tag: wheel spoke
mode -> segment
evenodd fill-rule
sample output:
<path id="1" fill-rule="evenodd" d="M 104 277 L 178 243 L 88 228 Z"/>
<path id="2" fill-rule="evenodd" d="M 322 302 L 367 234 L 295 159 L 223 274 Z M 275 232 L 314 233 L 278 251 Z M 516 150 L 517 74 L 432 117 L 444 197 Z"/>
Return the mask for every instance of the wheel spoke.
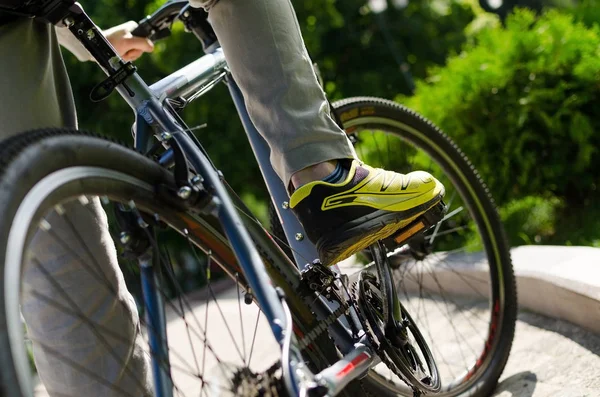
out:
<path id="1" fill-rule="evenodd" d="M 119 387 L 115 385 L 111 382 L 97 375 L 95 372 L 73 360 L 58 350 L 51 347 L 44 342 L 40 340 L 36 339 L 32 339 L 33 342 L 52 355 L 59 358 L 66 363 L 81 373 L 116 392 L 118 395 L 132 397 L 138 397 L 131 394 Z"/>
<path id="2" fill-rule="evenodd" d="M 239 273 L 236 273 L 236 283 L 237 295 L 238 307 L 240 323 L 240 327 L 242 339 L 243 360 L 246 365 L 248 366 L 246 351 L 246 346 L 244 332 L 244 328 L 242 315 L 241 304 L 241 297 L 239 283 Z"/>
<path id="3" fill-rule="evenodd" d="M 204 339 L 208 338 L 207 337 L 206 335 L 208 330 L 208 317 L 209 301 L 207 301 L 205 307 L 205 316 L 204 335 Z M 202 369 L 202 373 L 205 373 L 206 359 L 206 345 L 205 343 L 203 348 Z M 201 389 L 200 394 L 202 395 L 206 384 L 204 381 L 201 384 Z"/>
<path id="4" fill-rule="evenodd" d="M 468 279 L 481 284 L 487 284 L 487 280 L 482 280 L 474 276 L 468 274 L 464 274 L 458 271 L 450 265 L 447 261 L 442 258 L 437 258 L 428 258 L 428 264 L 432 269 L 435 267 L 430 265 L 430 261 L 436 261 L 436 265 L 440 265 L 461 279 L 464 283 L 468 285 L 471 290 L 480 297 L 485 300 L 489 300 L 488 296 L 485 295 L 480 292 L 480 289 L 476 288 Z"/>
<path id="5" fill-rule="evenodd" d="M 254 329 L 252 341 L 247 365 L 250 366 L 250 361 L 251 363 L 252 356 L 254 349 L 255 341 L 257 333 L 261 311 L 259 307 L 257 314 L 257 316 Z"/>
<path id="6" fill-rule="evenodd" d="M 447 295 L 444 289 L 434 273 L 430 271 L 430 274 L 433 278 L 440 291 L 440 295 L 445 304 L 447 318 L 450 325 L 454 331 L 456 336 L 460 336 L 462 338 L 463 342 L 467 342 L 467 344 L 471 350 L 472 354 L 476 356 L 477 354 L 471 347 L 466 340 L 462 332 L 458 332 L 453 321 L 452 320 L 453 316 L 450 310 L 450 306 L 448 302 Z M 477 328 L 473 325 L 469 318 L 468 318 L 461 309 L 459 312 L 465 319 L 470 326 L 477 332 Z M 453 305 L 460 308 L 461 305 L 452 300 Z M 466 361 L 463 356 L 463 360 Z M 482 342 L 485 343 L 484 339 Z M 462 356 L 462 349 L 461 354 Z"/>
<path id="7" fill-rule="evenodd" d="M 132 377 L 140 389 L 143 389 L 143 385 L 141 381 L 133 375 L 132 371 L 124 360 L 124 359 L 120 357 L 113 347 L 98 331 L 87 317 L 82 313 L 77 304 L 52 276 L 48 270 L 35 258 L 31 258 L 31 263 L 35 265 L 37 269 L 41 271 L 56 291 L 66 302 L 77 315 L 77 318 L 83 321 L 92 331 L 111 357 L 123 367 L 128 375 Z"/>
<path id="8" fill-rule="evenodd" d="M 469 226 L 466 225 L 462 226 L 455 227 L 451 229 L 447 229 L 441 232 L 438 232 L 439 228 L 438 226 L 441 225 L 441 222 L 436 225 L 435 232 L 431 235 L 425 236 L 425 240 L 430 240 L 429 243 L 432 244 L 436 237 L 440 237 L 446 235 L 459 231 L 467 229 Z"/>
<path id="9" fill-rule="evenodd" d="M 429 322 L 427 314 L 427 310 L 425 310 L 424 314 L 426 326 L 424 331 L 428 334 L 430 345 L 434 351 L 434 355 L 441 358 L 446 368 L 451 368 L 446 359 L 445 355 L 440 351 L 437 343 L 430 343 L 435 341 L 431 333 L 432 328 Z M 413 301 L 408 294 L 405 288 L 401 290 L 404 295 L 405 301 L 403 302 L 404 304 L 408 303 L 411 307 L 410 312 L 414 312 L 413 308 L 414 308 L 412 301 Z M 420 289 L 419 294 L 427 293 L 421 289 Z M 417 263 L 416 261 L 413 261 L 413 265 Z M 403 281 L 401 281 L 400 286 L 402 285 Z M 435 353 L 437 350 L 437 354 Z"/>
<path id="10" fill-rule="evenodd" d="M 244 363 L 244 358 L 238 345 L 235 340 L 235 338 L 231 329 L 228 324 L 222 309 L 217 300 L 216 295 L 210 283 L 207 283 L 207 287 L 211 298 L 212 298 L 230 337 L 239 356 Z M 187 240 L 196 258 L 199 260 L 196 250 L 188 236 Z M 210 271 L 208 274 L 210 275 Z"/>
<path id="11" fill-rule="evenodd" d="M 166 304 L 179 316 L 183 319 L 186 330 L 191 332 L 204 344 L 204 351 L 208 350 L 216 360 L 224 375 L 226 375 L 225 369 L 225 364 L 220 359 L 206 337 L 206 331 L 200 324 L 200 322 L 195 315 L 192 307 L 184 292 L 179 284 L 176 280 L 174 272 L 171 269 L 167 268 L 167 273 L 171 279 L 176 288 L 178 293 L 181 298 L 180 302 L 185 303 L 186 308 L 191 314 L 194 322 L 197 328 L 191 327 L 185 316 L 185 310 L 179 310 L 170 300 L 166 300 Z M 201 264 L 201 261 L 196 252 L 195 249 L 188 236 L 187 240 L 191 246 L 197 261 Z M 207 271 L 207 284 L 210 289 L 210 272 Z M 153 240 L 155 240 L 151 233 L 148 232 L 148 237 Z M 203 335 L 199 334 L 200 331 Z M 208 305 L 209 300 L 207 300 Z"/>
<path id="12" fill-rule="evenodd" d="M 192 340 L 189 324 L 186 317 L 185 312 L 183 305 L 183 294 L 178 293 L 177 295 L 179 306 L 185 326 L 186 330 L 186 335 L 188 339 L 189 345 L 191 349 L 194 360 L 196 371 L 199 375 L 205 372 L 200 372 L 200 368 L 195 350 L 194 344 Z M 170 254 L 168 250 L 166 250 L 166 254 L 168 270 L 169 274 L 174 274 L 174 269 L 172 263 Z M 173 281 L 175 284 L 176 282 L 174 279 Z M 204 380 L 201 381 L 204 383 Z M 206 333 L 204 336 L 206 337 Z"/>
<path id="13" fill-rule="evenodd" d="M 300 256 L 305 263 L 309 263 L 313 260 L 309 259 L 304 256 L 298 251 L 294 249 L 288 243 L 286 239 L 280 237 L 273 233 L 270 233 L 252 214 L 248 214 L 244 209 L 239 207 L 240 206 L 235 206 L 238 212 L 242 214 L 250 220 L 256 224 L 261 227 L 261 229 L 275 240 L 279 245 L 284 247 L 288 249 L 296 255 Z M 290 260 L 294 260 L 290 258 Z"/>

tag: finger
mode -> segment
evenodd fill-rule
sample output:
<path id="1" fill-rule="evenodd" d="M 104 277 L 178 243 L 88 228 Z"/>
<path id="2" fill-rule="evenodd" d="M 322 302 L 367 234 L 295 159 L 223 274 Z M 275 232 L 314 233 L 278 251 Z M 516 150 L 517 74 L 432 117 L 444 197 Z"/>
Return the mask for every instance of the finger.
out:
<path id="1" fill-rule="evenodd" d="M 103 30 L 104 35 L 107 37 L 115 36 L 122 37 L 134 30 L 138 25 L 135 21 L 128 21 L 128 22 Z"/>
<path id="2" fill-rule="evenodd" d="M 125 53 L 122 57 L 124 61 L 134 61 L 138 59 L 144 52 L 140 50 L 136 49 L 134 49 Z"/>
<path id="3" fill-rule="evenodd" d="M 144 52 L 152 52 L 154 48 L 154 44 L 147 38 L 137 37 L 134 36 L 130 38 L 127 38 L 127 45 L 128 49 L 135 49 L 140 50 Z"/>
<path id="4" fill-rule="evenodd" d="M 138 23 L 134 21 L 128 21 L 118 26 L 119 28 L 129 32 L 133 31 L 138 25 Z"/>

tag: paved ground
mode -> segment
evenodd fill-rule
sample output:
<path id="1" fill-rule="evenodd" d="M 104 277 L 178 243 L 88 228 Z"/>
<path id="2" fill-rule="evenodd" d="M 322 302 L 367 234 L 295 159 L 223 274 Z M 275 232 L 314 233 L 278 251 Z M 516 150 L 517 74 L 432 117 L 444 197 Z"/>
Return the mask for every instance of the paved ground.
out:
<path id="1" fill-rule="evenodd" d="M 520 247 L 512 250 L 521 306 L 513 348 L 506 368 L 494 396 L 507 397 L 600 397 L 600 323 L 600 284 L 597 267 L 600 251 L 583 247 L 576 248 L 554 247 Z M 172 309 L 168 311 L 168 329 L 174 381 L 181 395 L 199 396 L 202 383 L 193 373 L 204 373 L 206 395 L 232 395 L 223 391 L 234 370 L 244 362 L 250 362 L 252 370 L 263 371 L 277 359 L 277 349 L 264 318 L 257 316 L 258 308 L 239 303 L 237 290 L 222 282 L 217 286 L 218 306 L 214 301 L 206 305 L 201 292 L 191 295 L 192 312 L 183 319 Z M 454 379 L 476 360 L 483 347 L 489 316 L 486 260 L 479 252 L 457 256 L 447 255 L 428 262 L 422 270 L 407 265 L 399 269 L 413 269 L 405 275 L 403 303 L 415 319 L 436 356 L 443 382 Z M 552 318 L 526 312 L 528 307 L 548 314 Z M 203 341 L 205 329 L 212 348 L 205 350 Z M 353 273 L 355 264 L 343 264 L 345 272 Z M 383 376 L 392 376 L 382 364 L 379 368 Z M 220 365 L 214 356 L 231 358 Z M 586 328 L 555 318 L 571 319 Z M 44 396 L 43 387 L 39 386 L 37 395 Z M 425 287 L 422 291 L 414 285 Z M 224 317 L 229 325 L 225 326 Z"/>
<path id="2" fill-rule="evenodd" d="M 521 313 L 517 324 L 516 337 L 510 357 L 495 396 L 506 397 L 590 397 L 600 396 L 600 337 L 568 323 L 528 313 Z"/>
<path id="3" fill-rule="evenodd" d="M 600 337 L 568 323 L 528 313 L 520 313 L 513 351 L 495 396 L 506 397 L 587 397 L 600 396 Z M 267 325 L 259 321 L 254 348 L 251 348 L 257 310 L 241 306 L 243 315 L 245 347 L 233 344 L 228 328 L 223 326 L 221 312 L 228 320 L 231 332 L 239 342 L 241 332 L 239 310 L 236 289 L 219 294 L 219 308 L 212 302 L 207 309 L 205 304 L 193 303 L 193 312 L 200 322 L 190 328 L 202 328 L 207 315 L 209 319 L 207 335 L 217 356 L 228 354 L 234 358 L 230 364 L 239 364 L 243 355 L 247 358 L 252 354 L 251 363 L 254 368 L 261 369 L 273 362 L 276 353 L 275 346 L 267 331 Z M 169 324 L 169 337 L 172 343 L 172 362 L 179 368 L 175 372 L 175 381 L 183 395 L 198 395 L 200 382 L 187 374 L 196 366 L 205 369 L 212 386 L 210 395 L 227 395 L 220 391 L 223 385 L 216 380 L 222 378 L 222 371 L 209 352 L 204 352 L 200 343 L 189 348 L 187 329 L 184 321 L 171 313 Z M 454 327 L 469 329 L 469 318 L 455 321 Z M 435 335 L 437 329 L 443 332 L 444 323 L 432 321 L 432 331 Z M 441 350 L 456 348 L 452 338 L 448 338 Z M 36 395 L 43 396 L 43 390 L 40 386 Z M 189 313 L 187 317 L 189 323 L 194 324 Z M 476 317 L 476 306 L 471 312 Z M 198 357 L 197 362 L 192 359 L 194 354 Z M 433 303 L 430 311 L 436 312 Z M 469 342 L 473 339 L 467 335 Z M 441 369 L 447 373 L 446 368 Z"/>

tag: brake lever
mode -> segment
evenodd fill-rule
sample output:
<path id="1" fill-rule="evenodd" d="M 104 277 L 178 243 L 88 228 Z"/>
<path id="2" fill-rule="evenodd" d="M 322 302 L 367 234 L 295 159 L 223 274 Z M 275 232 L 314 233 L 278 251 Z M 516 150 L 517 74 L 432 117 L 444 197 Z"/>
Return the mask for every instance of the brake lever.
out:
<path id="1" fill-rule="evenodd" d="M 149 21 L 149 17 L 147 17 L 139 21 L 138 26 L 132 31 L 131 32 L 133 36 L 139 37 L 150 38 L 155 32 L 155 30 L 151 25 Z"/>
<path id="2" fill-rule="evenodd" d="M 140 21 L 135 29 L 131 32 L 133 36 L 142 37 L 147 38 L 153 42 L 169 37 L 171 33 L 171 28 L 170 26 L 157 29 L 151 24 L 150 19 L 147 17 Z"/>
<path id="3" fill-rule="evenodd" d="M 165 4 L 152 14 L 142 19 L 137 26 L 131 33 L 135 36 L 148 38 L 152 41 L 157 41 L 170 36 L 172 25 L 182 9 L 188 4 L 188 0 L 174 0 Z"/>

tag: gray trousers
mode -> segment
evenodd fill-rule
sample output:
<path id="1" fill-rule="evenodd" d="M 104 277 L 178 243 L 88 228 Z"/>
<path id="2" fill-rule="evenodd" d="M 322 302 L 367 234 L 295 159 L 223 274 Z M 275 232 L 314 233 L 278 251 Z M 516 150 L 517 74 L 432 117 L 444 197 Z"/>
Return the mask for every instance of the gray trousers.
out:
<path id="1" fill-rule="evenodd" d="M 58 244 L 52 235 L 39 231 L 32 242 L 35 259 L 26 264 L 23 281 L 22 310 L 34 347 L 34 354 L 39 374 L 51 395 L 106 396 L 118 394 L 115 389 L 133 395 L 151 395 L 147 357 L 138 336 L 139 321 L 133 299 L 127 290 L 116 257 L 115 247 L 108 232 L 106 216 L 96 198 L 87 206 L 71 205 L 67 213 L 75 230 L 56 214 L 49 215 L 53 228 L 66 244 Z M 227 57 L 232 73 L 240 86 L 253 122 L 270 145 L 272 166 L 287 185 L 293 173 L 311 165 L 330 160 L 353 157 L 353 152 L 347 139 L 329 115 L 329 106 L 317 81 L 301 37 L 296 18 L 289 0 L 196 0 L 196 5 L 207 6 L 212 23 Z M 43 127 L 76 127 L 76 115 L 69 83 L 63 64 L 54 28 L 27 20 L 0 27 L 0 51 L 2 55 L 0 79 L 0 139 L 20 132 Z M 117 340 L 107 337 L 99 338 L 96 332 L 77 316 L 65 314 L 66 307 L 123 336 Z M 77 233 L 85 239 L 90 252 L 74 252 L 63 247 L 78 246 Z M 97 382 L 85 372 L 104 378 L 105 382 Z M 84 370 L 73 369 L 73 361 Z M 48 300 L 56 301 L 58 305 L 47 304 Z"/>
<path id="2" fill-rule="evenodd" d="M 109 233 L 106 216 L 97 198 L 85 206 L 68 204 L 66 215 L 75 229 L 55 213 L 49 215 L 48 220 L 59 238 L 40 230 L 33 239 L 31 250 L 34 256 L 25 265 L 23 275 L 21 309 L 33 344 L 35 360 L 39 375 L 51 396 L 114 396 L 117 390 L 122 390 L 131 395 L 151 395 L 147 357 L 138 334 L 139 324 L 136 305 L 126 286 L 118 264 L 114 244 Z M 76 127 L 76 117 L 70 85 L 53 27 L 28 20 L 0 27 L 0 53 L 2 53 L 0 81 L 0 94 L 3 99 L 0 108 L 0 139 L 23 131 L 46 127 Z M 100 327 L 113 330 L 121 337 L 116 339 L 107 336 L 104 331 L 98 332 L 81 320 L 81 315 Z M 105 382 L 100 382 L 80 369 L 73 369 L 73 363 L 102 378 Z M 78 235 L 85 238 L 89 253 L 79 244 Z"/>

